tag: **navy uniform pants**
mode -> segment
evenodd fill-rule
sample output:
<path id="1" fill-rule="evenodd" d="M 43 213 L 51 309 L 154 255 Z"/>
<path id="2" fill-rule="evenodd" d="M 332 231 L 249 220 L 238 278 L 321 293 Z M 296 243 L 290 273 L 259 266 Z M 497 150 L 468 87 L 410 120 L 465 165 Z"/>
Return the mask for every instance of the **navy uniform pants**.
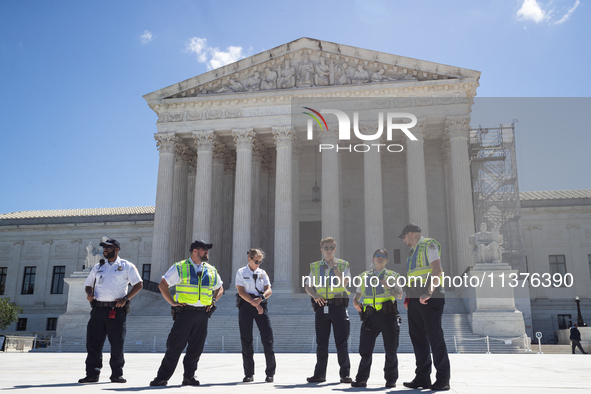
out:
<path id="1" fill-rule="evenodd" d="M 126 332 L 126 316 L 124 308 L 96 307 L 91 310 L 90 317 L 87 327 L 86 348 L 87 348 L 86 369 L 86 375 L 93 378 L 99 376 L 103 364 L 102 362 L 103 356 L 102 352 L 105 341 L 108 336 L 111 347 L 111 357 L 109 363 L 112 371 L 111 378 L 117 378 L 123 375 L 124 357 L 124 343 Z M 115 318 L 109 318 L 109 314 L 111 310 L 115 310 Z"/>
<path id="2" fill-rule="evenodd" d="M 239 316 L 239 324 L 242 349 L 243 366 L 245 376 L 254 376 L 254 371 L 255 367 L 253 355 L 254 355 L 253 342 L 253 320 L 255 321 L 259 330 L 265 356 L 266 364 L 266 376 L 274 377 L 276 368 L 276 362 L 273 347 L 273 333 L 266 304 L 261 304 L 264 310 L 263 314 L 259 314 L 255 307 L 244 301 L 240 303 Z"/>
<path id="3" fill-rule="evenodd" d="M 334 336 L 337 353 L 338 362 L 340 366 L 339 374 L 341 378 L 349 377 L 350 373 L 350 363 L 348 351 L 348 339 L 350 331 L 350 320 L 345 306 L 340 306 L 330 305 L 328 308 L 328 313 L 324 313 L 325 307 L 318 307 L 315 316 L 315 325 L 317 349 L 316 351 L 317 361 L 314 372 L 314 376 L 326 378 L 326 374 L 329 352 L 329 342 L 331 330 L 331 325 L 334 331 Z"/>
<path id="4" fill-rule="evenodd" d="M 207 335 L 208 321 L 208 317 L 205 311 L 189 307 L 185 307 L 178 311 L 172 328 L 167 340 L 167 349 L 155 379 L 168 381 L 174 373 L 183 349 L 187 346 L 186 354 L 183 360 L 184 372 L 183 377 L 189 379 L 194 377 L 199 359 L 203 351 L 205 342 Z"/>
<path id="5" fill-rule="evenodd" d="M 381 333 L 383 338 L 385 353 L 384 377 L 387 382 L 396 382 L 398 378 L 398 366 L 397 351 L 399 343 L 399 329 L 398 315 L 394 313 L 385 314 L 380 312 L 377 312 L 369 317 L 369 329 L 361 328 L 360 337 L 359 351 L 361 358 L 357 375 L 355 381 L 360 382 L 365 382 L 369 379 L 372 362 L 372 357 L 377 337 Z"/>
<path id="6" fill-rule="evenodd" d="M 416 366 L 415 375 L 418 380 L 425 380 L 430 379 L 432 361 L 431 356 L 431 351 L 433 354 L 433 363 L 436 369 L 436 381 L 444 383 L 449 383 L 450 377 L 450 365 L 442 327 L 442 316 L 445 303 L 445 299 L 443 298 L 432 298 L 428 300 L 426 305 L 421 304 L 418 298 L 411 298 L 409 302 L 408 310 L 409 332 L 415 355 L 416 361 Z"/>

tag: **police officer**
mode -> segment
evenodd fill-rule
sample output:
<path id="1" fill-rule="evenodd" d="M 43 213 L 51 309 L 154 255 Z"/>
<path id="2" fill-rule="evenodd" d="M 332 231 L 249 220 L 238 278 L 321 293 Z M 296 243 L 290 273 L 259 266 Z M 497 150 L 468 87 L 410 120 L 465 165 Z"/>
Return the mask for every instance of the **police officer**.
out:
<path id="1" fill-rule="evenodd" d="M 407 259 L 407 289 L 409 332 L 413 346 L 416 362 L 415 378 L 410 382 L 403 382 L 404 386 L 411 388 L 424 388 L 436 391 L 449 390 L 450 370 L 450 365 L 442 327 L 442 316 L 445 303 L 444 292 L 439 283 L 431 281 L 433 277 L 441 277 L 442 272 L 440 243 L 431 238 L 426 238 L 421 235 L 421 230 L 416 224 L 408 223 L 399 236 L 411 250 Z M 431 385 L 430 375 L 432 362 L 430 352 L 430 348 L 433 355 L 433 363 L 436 369 L 436 382 Z"/>
<path id="2" fill-rule="evenodd" d="M 326 372 L 329 354 L 328 350 L 331 327 L 333 328 L 338 360 L 340 367 L 339 375 L 341 383 L 351 383 L 350 372 L 350 363 L 347 343 L 350 331 L 350 323 L 347 310 L 350 292 L 346 289 L 350 281 L 349 263 L 344 260 L 335 258 L 336 242 L 331 236 L 321 240 L 320 244 L 323 260 L 311 263 L 311 271 L 305 286 L 305 290 L 312 298 L 315 315 L 315 325 L 317 348 L 316 352 L 317 360 L 313 376 L 307 378 L 308 383 L 318 383 L 326 381 Z"/>
<path id="3" fill-rule="evenodd" d="M 167 350 L 155 379 L 151 382 L 149 386 L 165 386 L 174 372 L 183 349 L 187 346 L 186 354 L 183 361 L 184 369 L 182 385 L 198 386 L 199 382 L 194 376 L 200 356 L 203 350 L 207 334 L 208 319 L 215 306 L 215 300 L 219 299 L 223 293 L 222 281 L 215 267 L 207 263 L 209 250 L 213 245 L 202 240 L 196 240 L 190 246 L 191 258 L 173 264 L 163 277 L 159 285 L 163 297 L 172 307 L 174 323 L 167 340 Z M 176 286 L 176 293 L 173 300 L 169 290 L 171 286 Z"/>
<path id="4" fill-rule="evenodd" d="M 102 365 L 102 351 L 107 335 L 111 348 L 110 366 L 112 371 L 110 378 L 111 382 L 118 383 L 127 383 L 123 377 L 124 355 L 123 349 L 126 331 L 126 315 L 129 311 L 129 302 L 143 287 L 142 280 L 135 265 L 128 261 L 120 258 L 118 254 L 121 248 L 120 243 L 114 239 L 109 239 L 100 243 L 105 259 L 101 259 L 91 270 L 85 282 L 85 291 L 92 308 L 87 328 L 86 348 L 88 354 L 86 360 L 86 376 L 77 382 L 82 383 L 95 383 L 99 381 L 99 376 Z M 128 293 L 128 284 L 133 286 Z"/>
<path id="5" fill-rule="evenodd" d="M 403 290 L 396 282 L 400 274 L 385 268 L 388 261 L 388 254 L 386 249 L 377 249 L 373 256 L 374 269 L 361 273 L 361 285 L 357 289 L 353 302 L 356 309 L 362 314 L 363 322 L 360 334 L 359 351 L 361 358 L 357 375 L 355 381 L 350 384 L 354 387 L 366 387 L 370 372 L 372 361 L 372 355 L 377 337 L 381 333 L 383 338 L 385 354 L 384 376 L 386 380 L 386 387 L 391 388 L 396 387 L 396 382 L 398 378 L 398 367 L 397 350 L 399 342 L 399 316 L 397 308 L 396 298 L 402 299 Z"/>
<path id="6" fill-rule="evenodd" d="M 276 366 L 276 362 L 273 347 L 273 333 L 268 314 L 267 301 L 272 292 L 269 278 L 267 274 L 260 266 L 265 256 L 263 251 L 259 249 L 251 249 L 247 252 L 248 264 L 237 271 L 235 280 L 237 291 L 237 305 L 239 309 L 239 324 L 242 349 L 243 366 L 245 376 L 242 382 L 250 382 L 254 381 L 253 336 L 253 320 L 256 321 L 260 334 L 266 361 L 266 382 L 273 382 Z"/>

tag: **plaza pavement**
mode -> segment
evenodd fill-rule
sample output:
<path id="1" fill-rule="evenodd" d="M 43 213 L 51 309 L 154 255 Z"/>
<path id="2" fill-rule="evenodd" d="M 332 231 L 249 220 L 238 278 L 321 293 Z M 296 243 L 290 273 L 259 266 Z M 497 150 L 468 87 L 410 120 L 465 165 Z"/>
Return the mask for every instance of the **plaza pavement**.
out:
<path id="1" fill-rule="evenodd" d="M 0 353 L 0 392 L 54 394 L 80 393 L 84 394 L 99 393 L 108 394 L 158 391 L 177 393 L 224 393 L 257 394 L 272 392 L 285 393 L 290 390 L 294 393 L 303 393 L 392 392 L 419 393 L 422 391 L 406 389 L 401 382 L 411 380 L 414 374 L 414 354 L 399 354 L 399 379 L 395 389 L 385 389 L 382 369 L 384 360 L 384 353 L 374 355 L 374 359 L 371 376 L 366 389 L 338 383 L 338 366 L 335 353 L 330 355 L 327 382 L 322 384 L 307 384 L 305 379 L 312 374 L 315 362 L 315 354 L 277 354 L 277 372 L 274 383 L 264 383 L 264 354 L 254 354 L 257 370 L 254 383 L 242 383 L 243 376 L 241 354 L 206 353 L 202 355 L 196 377 L 202 382 L 200 387 L 181 386 L 182 374 L 182 359 L 167 387 L 150 387 L 149 382 L 154 378 L 162 357 L 163 353 L 128 353 L 124 370 L 128 383 L 124 384 L 109 383 L 110 372 L 107 359 L 99 384 L 78 385 L 77 380 L 84 377 L 84 362 L 86 355 L 81 353 Z M 533 354 L 450 354 L 452 370 L 451 393 L 493 393 L 497 394 L 520 393 L 591 393 L 591 355 Z M 351 354 L 352 374 L 353 379 L 360 360 L 359 354 Z"/>

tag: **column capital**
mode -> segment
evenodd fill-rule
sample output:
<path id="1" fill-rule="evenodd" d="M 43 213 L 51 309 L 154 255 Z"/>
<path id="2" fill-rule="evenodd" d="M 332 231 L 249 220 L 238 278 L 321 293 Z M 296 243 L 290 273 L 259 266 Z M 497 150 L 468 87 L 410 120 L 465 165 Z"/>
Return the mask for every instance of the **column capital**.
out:
<path id="1" fill-rule="evenodd" d="M 452 116 L 447 116 L 446 121 L 445 132 L 447 139 L 451 139 L 461 137 L 468 138 L 470 130 L 470 116 L 466 115 L 454 115 Z"/>
<path id="2" fill-rule="evenodd" d="M 214 130 L 199 130 L 192 133 L 195 144 L 197 148 L 197 152 L 212 152 L 213 150 L 216 139 L 216 134 L 215 136 Z"/>
<path id="3" fill-rule="evenodd" d="M 296 138 L 298 137 L 294 137 L 292 151 L 293 159 L 299 160 L 301 158 L 302 152 L 303 150 L 300 141 Z"/>
<path id="4" fill-rule="evenodd" d="M 258 139 L 254 139 L 253 142 L 253 161 L 260 161 L 262 162 L 264 157 L 266 154 L 266 149 L 264 145 Z"/>
<path id="5" fill-rule="evenodd" d="M 225 163 L 224 167 L 225 173 L 231 173 L 235 172 L 236 168 L 236 153 L 237 152 L 228 150 L 225 159 Z"/>
<path id="6" fill-rule="evenodd" d="M 167 133 L 163 134 L 155 134 L 154 137 L 156 141 L 157 148 L 160 153 L 174 153 L 174 151 L 178 138 L 175 133 Z"/>
<path id="7" fill-rule="evenodd" d="M 426 128 L 426 122 L 427 118 L 423 117 L 417 119 L 417 124 L 410 130 L 413 135 L 420 141 L 424 141 L 424 137 Z M 406 140 L 407 144 L 409 141 L 407 138 Z"/>
<path id="8" fill-rule="evenodd" d="M 191 151 L 189 147 L 183 143 L 179 142 L 178 141 L 174 149 L 175 155 L 175 164 L 181 164 L 188 165 L 191 157 L 192 156 Z"/>
<path id="9" fill-rule="evenodd" d="M 196 153 L 191 148 L 190 151 L 188 162 L 188 172 L 189 176 L 195 176 L 196 166 L 196 161 L 197 163 L 196 157 Z"/>
<path id="10" fill-rule="evenodd" d="M 380 123 L 377 121 L 359 121 L 358 124 L 359 128 L 359 132 L 364 135 L 371 136 L 375 136 L 377 133 L 377 131 L 380 127 Z M 379 143 L 383 142 L 383 131 L 379 138 L 370 141 L 374 143 Z M 382 132 L 383 130 L 383 123 L 382 126 Z"/>
<path id="11" fill-rule="evenodd" d="M 221 163 L 225 162 L 227 153 L 227 148 L 225 144 L 221 141 L 217 139 L 214 144 L 213 153 L 213 160 L 217 162 L 221 162 Z"/>
<path id="12" fill-rule="evenodd" d="M 295 137 L 293 130 L 291 126 L 273 126 L 272 130 L 274 142 L 277 147 L 288 146 L 292 145 Z"/>
<path id="13" fill-rule="evenodd" d="M 232 129 L 232 135 L 237 149 L 253 149 L 253 142 L 256 134 L 252 128 L 241 128 L 239 129 Z"/>
<path id="14" fill-rule="evenodd" d="M 339 142 L 338 141 L 338 123 L 328 123 L 328 128 L 327 130 L 323 130 L 323 129 L 319 131 L 319 138 L 321 143 Z"/>

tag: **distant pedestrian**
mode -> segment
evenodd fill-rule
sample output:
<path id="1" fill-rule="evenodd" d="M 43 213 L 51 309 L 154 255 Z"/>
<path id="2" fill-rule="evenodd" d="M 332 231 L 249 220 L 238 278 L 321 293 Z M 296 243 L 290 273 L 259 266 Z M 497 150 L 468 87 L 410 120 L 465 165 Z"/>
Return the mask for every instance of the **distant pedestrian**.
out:
<path id="1" fill-rule="evenodd" d="M 574 325 L 574 326 L 570 328 L 570 338 L 572 345 L 572 354 L 575 354 L 575 348 L 578 347 L 583 354 L 587 354 L 587 353 L 583 348 L 580 342 L 581 340 L 581 335 L 577 324 Z"/>

